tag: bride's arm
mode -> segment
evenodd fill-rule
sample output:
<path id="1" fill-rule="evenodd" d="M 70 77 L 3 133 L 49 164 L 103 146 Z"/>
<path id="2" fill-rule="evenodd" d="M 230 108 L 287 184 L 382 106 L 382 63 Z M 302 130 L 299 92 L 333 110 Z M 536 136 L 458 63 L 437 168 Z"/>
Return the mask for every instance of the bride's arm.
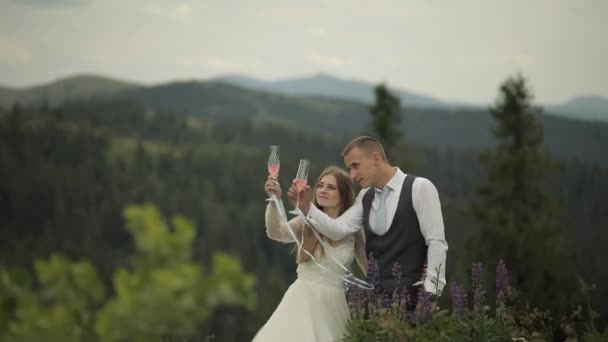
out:
<path id="1" fill-rule="evenodd" d="M 265 217 L 266 227 L 266 231 L 269 238 L 276 241 L 288 243 L 295 242 L 288 230 L 287 224 L 281 222 L 278 210 L 274 203 L 269 203 L 266 209 Z M 301 234 L 304 222 L 299 216 L 289 221 L 289 224 L 297 237 Z"/>

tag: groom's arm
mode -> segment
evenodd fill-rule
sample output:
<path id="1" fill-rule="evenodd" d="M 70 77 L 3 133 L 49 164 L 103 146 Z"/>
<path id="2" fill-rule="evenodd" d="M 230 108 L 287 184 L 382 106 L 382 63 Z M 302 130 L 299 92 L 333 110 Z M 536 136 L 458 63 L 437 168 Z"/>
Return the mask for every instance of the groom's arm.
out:
<path id="1" fill-rule="evenodd" d="M 448 245 L 445 239 L 444 225 L 439 197 L 437 190 L 433 183 L 426 178 L 417 177 L 413 185 L 413 205 L 419 221 L 421 232 L 428 247 L 427 256 L 427 274 L 424 283 L 424 290 L 437 295 L 441 294 L 446 282 L 445 272 L 446 268 L 446 257 Z"/>
<path id="2" fill-rule="evenodd" d="M 354 203 L 349 209 L 336 219 L 331 218 L 321 210 L 317 208 L 311 203 L 303 208 L 308 209 L 307 212 L 303 210 L 309 223 L 311 223 L 316 230 L 333 240 L 337 241 L 343 239 L 349 235 L 356 232 L 362 228 L 363 218 L 362 198 L 366 191 L 366 189 L 361 190 Z"/>

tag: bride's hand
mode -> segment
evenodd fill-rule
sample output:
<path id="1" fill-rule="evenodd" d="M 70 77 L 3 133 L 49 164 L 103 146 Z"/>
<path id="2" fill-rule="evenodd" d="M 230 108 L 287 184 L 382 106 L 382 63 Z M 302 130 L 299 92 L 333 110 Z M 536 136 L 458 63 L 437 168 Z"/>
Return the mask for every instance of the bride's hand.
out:
<path id="1" fill-rule="evenodd" d="M 269 175 L 265 184 L 264 188 L 266 193 L 269 197 L 273 195 L 274 194 L 277 198 L 281 198 L 282 194 L 282 192 L 280 186 L 275 176 Z"/>

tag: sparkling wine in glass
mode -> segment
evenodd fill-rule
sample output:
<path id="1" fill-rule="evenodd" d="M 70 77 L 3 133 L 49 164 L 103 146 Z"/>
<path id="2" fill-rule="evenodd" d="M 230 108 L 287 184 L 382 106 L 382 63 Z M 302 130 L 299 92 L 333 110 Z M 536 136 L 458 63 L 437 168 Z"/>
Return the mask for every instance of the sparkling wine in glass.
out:
<path id="1" fill-rule="evenodd" d="M 292 213 L 299 214 L 299 193 L 306 187 L 308 177 L 310 162 L 307 160 L 302 159 L 300 162 L 295 181 L 295 185 L 298 190 L 296 205 L 296 210 L 289 212 Z"/>
<path id="2" fill-rule="evenodd" d="M 280 167 L 280 165 L 276 164 L 278 165 L 269 165 L 268 168 L 269 174 L 276 178 L 278 175 Z"/>
<path id="3" fill-rule="evenodd" d="M 304 179 L 300 180 L 296 180 L 295 183 L 296 187 L 300 193 L 305 187 L 307 183 L 307 179 Z"/>
<path id="4" fill-rule="evenodd" d="M 268 160 L 268 165 L 267 163 L 269 174 L 272 176 L 276 178 L 278 175 L 280 168 L 280 161 L 279 146 L 274 145 L 270 145 L 270 154 Z"/>
<path id="5" fill-rule="evenodd" d="M 280 152 L 279 146 L 275 145 L 271 145 L 270 148 L 270 152 L 267 164 L 269 174 L 276 179 L 278 176 L 280 168 L 280 155 L 279 150 Z M 271 196 L 271 200 L 276 200 L 276 196 L 277 195 L 273 194 Z"/>

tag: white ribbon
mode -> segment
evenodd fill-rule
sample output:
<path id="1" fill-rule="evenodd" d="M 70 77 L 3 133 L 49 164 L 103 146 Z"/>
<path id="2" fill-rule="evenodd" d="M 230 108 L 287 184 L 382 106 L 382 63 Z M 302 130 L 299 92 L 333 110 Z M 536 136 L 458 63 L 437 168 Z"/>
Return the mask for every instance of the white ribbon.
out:
<path id="1" fill-rule="evenodd" d="M 303 249 L 303 238 L 304 228 L 302 231 L 302 241 L 300 241 L 294 232 L 288 221 L 285 213 L 285 209 L 282 202 L 273 194 L 270 199 L 266 200 L 273 202 L 278 210 L 281 223 L 285 223 L 289 232 L 289 233 L 296 243 L 298 247 L 298 256 L 300 251 L 304 251 L 319 268 L 331 276 L 338 278 L 349 284 L 368 290 L 373 290 L 374 286 L 363 280 L 355 277 L 353 273 L 332 255 L 326 252 L 325 254 L 337 265 L 346 272 L 345 275 L 334 272 L 321 265 L 311 253 L 305 249 Z M 328 243 L 318 235 L 318 232 L 314 229 L 314 225 L 310 222 L 299 208 L 296 208 L 297 215 L 303 218 L 306 223 L 311 226 L 313 233 L 326 251 L 330 250 L 330 247 Z"/>

